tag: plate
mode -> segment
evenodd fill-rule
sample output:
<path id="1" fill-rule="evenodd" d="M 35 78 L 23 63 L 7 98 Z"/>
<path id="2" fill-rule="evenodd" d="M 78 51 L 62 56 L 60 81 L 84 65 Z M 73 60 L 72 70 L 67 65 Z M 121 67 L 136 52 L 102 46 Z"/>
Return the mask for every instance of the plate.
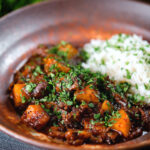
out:
<path id="1" fill-rule="evenodd" d="M 75 147 L 70 145 L 64 144 L 59 141 L 50 140 L 44 135 L 24 126 L 20 122 L 19 116 L 15 112 L 8 98 L 8 89 L 9 85 L 12 80 L 13 75 L 16 70 L 28 57 L 32 55 L 33 49 L 40 44 L 55 44 L 62 40 L 68 41 L 76 45 L 81 45 L 81 46 L 92 38 L 108 39 L 113 34 L 124 32 L 122 33 L 137 34 L 143 36 L 146 40 L 150 41 L 150 6 L 139 2 L 123 0 L 118 1 L 114 0 L 109 1 L 103 0 L 52 0 L 41 3 L 28 6 L 9 14 L 0 19 L 0 94 L 0 130 L 13 137 L 30 144 L 45 148 L 54 149 L 73 149 L 77 150 L 82 149 L 129 149 L 146 146 L 150 145 L 150 133 L 130 141 L 123 143 L 112 145 L 84 145 Z"/>

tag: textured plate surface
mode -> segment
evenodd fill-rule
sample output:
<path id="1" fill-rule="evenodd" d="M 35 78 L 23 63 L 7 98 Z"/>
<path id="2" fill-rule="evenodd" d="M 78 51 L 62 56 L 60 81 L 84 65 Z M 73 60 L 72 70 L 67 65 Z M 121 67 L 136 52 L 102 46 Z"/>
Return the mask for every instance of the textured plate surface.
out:
<path id="1" fill-rule="evenodd" d="M 141 35 L 146 39 L 150 41 L 150 6 L 136 2 L 122 0 L 113 0 L 109 1 L 103 0 L 52 0 L 49 1 L 23 8 L 8 15 L 0 19 L 0 93 L 0 130 L 14 137 L 30 144 L 46 148 L 57 149 L 105 149 L 127 149 L 150 145 L 150 133 L 131 141 L 110 146 L 104 145 L 85 145 L 76 147 L 63 144 L 62 143 L 58 144 L 53 141 L 49 141 L 46 136 L 38 133 L 31 129 L 30 130 L 19 123 L 19 119 L 8 99 L 8 94 L 7 90 L 12 78 L 13 74 L 20 64 L 23 61 L 32 54 L 31 49 L 35 48 L 39 44 L 56 44 L 61 40 L 65 40 L 75 44 L 82 44 L 88 41 L 92 38 L 100 38 L 105 39 L 116 33 L 124 32 L 125 33 L 135 33 Z"/>

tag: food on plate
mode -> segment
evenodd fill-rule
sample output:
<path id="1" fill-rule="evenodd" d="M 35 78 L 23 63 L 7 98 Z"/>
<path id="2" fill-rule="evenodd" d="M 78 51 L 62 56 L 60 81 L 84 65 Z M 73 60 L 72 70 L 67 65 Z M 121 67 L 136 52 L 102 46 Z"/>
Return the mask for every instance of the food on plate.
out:
<path id="1" fill-rule="evenodd" d="M 42 45 L 36 48 L 36 54 L 34 54 L 20 70 L 15 73 L 13 82 L 10 86 L 10 97 L 18 113 L 21 117 L 21 122 L 35 129 L 39 132 L 46 134 L 49 138 L 58 139 L 64 142 L 72 145 L 93 144 L 114 144 L 130 140 L 140 136 L 150 131 L 150 95 L 148 94 L 150 90 L 149 86 L 150 82 L 149 70 L 150 44 L 139 37 L 140 36 L 132 35 L 118 34 L 106 41 L 98 40 L 92 40 L 91 42 L 84 45 L 83 50 L 81 48 L 77 48 L 67 42 L 63 41 L 56 45 L 49 47 Z"/>

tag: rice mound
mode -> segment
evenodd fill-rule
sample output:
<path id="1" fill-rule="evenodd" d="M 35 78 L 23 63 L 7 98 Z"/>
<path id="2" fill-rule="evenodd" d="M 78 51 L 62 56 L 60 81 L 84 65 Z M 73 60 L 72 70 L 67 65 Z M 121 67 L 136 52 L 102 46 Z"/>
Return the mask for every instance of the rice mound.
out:
<path id="1" fill-rule="evenodd" d="M 84 68 L 89 68 L 91 71 L 96 72 L 100 72 L 103 74 L 107 74 L 110 78 L 114 79 L 117 83 L 123 82 L 127 82 L 131 84 L 131 86 L 130 93 L 134 94 L 139 95 L 139 101 L 145 101 L 146 103 L 150 103 L 150 44 L 146 41 L 142 39 L 142 37 L 135 35 L 118 34 L 113 36 L 109 39 L 108 40 L 92 39 L 91 42 L 84 45 L 84 50 L 88 53 L 89 57 L 87 61 L 85 63 L 81 63 Z"/>

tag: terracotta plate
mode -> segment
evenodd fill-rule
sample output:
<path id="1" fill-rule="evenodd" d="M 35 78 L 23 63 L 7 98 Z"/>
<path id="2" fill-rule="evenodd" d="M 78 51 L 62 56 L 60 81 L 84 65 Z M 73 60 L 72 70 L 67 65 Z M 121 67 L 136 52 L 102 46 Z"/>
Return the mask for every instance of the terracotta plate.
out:
<path id="1" fill-rule="evenodd" d="M 129 33 L 135 33 L 141 35 L 146 39 L 150 41 L 150 6 L 142 3 L 132 1 L 122 0 L 52 0 L 45 2 L 29 6 L 16 11 L 0 19 L 0 130 L 14 137 L 27 143 L 45 148 L 58 149 L 106 149 L 125 149 L 141 147 L 150 145 L 150 133 L 131 141 L 110 146 L 104 145 L 85 145 L 76 147 L 63 144 L 57 141 L 59 144 L 55 143 L 56 141 L 48 140 L 47 137 L 32 130 L 27 128 L 19 123 L 19 119 L 8 99 L 8 94 L 7 90 L 12 78 L 13 74 L 20 64 L 23 61 L 32 54 L 31 49 L 42 43 L 47 44 L 55 44 L 61 40 L 65 40 L 77 44 L 82 44 L 92 38 L 101 38 L 105 39 L 109 37 L 113 34 L 122 32 Z"/>

